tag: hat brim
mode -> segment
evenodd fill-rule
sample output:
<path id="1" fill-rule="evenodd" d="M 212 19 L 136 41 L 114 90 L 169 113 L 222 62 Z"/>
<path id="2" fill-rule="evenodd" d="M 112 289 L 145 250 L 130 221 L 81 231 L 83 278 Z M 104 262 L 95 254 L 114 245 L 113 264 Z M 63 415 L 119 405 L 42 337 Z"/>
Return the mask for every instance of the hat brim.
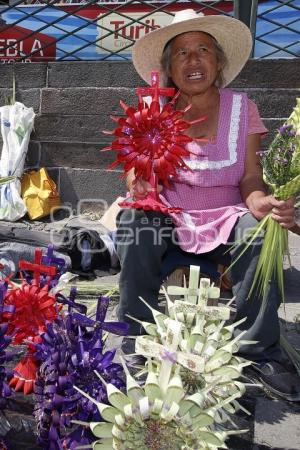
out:
<path id="1" fill-rule="evenodd" d="M 151 71 L 161 71 L 160 61 L 165 45 L 173 38 L 180 34 L 193 31 L 199 31 L 208 33 L 214 37 L 222 48 L 227 58 L 227 63 L 223 71 L 224 86 L 228 85 L 239 73 L 245 64 L 249 57 L 251 52 L 253 43 L 251 33 L 248 27 L 242 22 L 236 19 L 222 15 L 217 16 L 203 16 L 171 24 L 151 32 L 140 39 L 134 45 L 132 51 L 132 58 L 134 66 L 139 75 L 149 84 L 151 84 Z"/>

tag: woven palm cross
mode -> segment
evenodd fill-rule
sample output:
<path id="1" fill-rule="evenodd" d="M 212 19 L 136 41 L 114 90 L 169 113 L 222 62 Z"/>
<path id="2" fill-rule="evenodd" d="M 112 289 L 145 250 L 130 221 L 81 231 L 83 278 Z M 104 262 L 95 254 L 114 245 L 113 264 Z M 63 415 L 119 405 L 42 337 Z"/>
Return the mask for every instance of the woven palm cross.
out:
<path id="1" fill-rule="evenodd" d="M 208 278 L 200 278 L 200 266 L 190 266 L 189 282 L 188 287 L 184 277 L 184 286 L 168 286 L 166 291 L 167 295 L 167 303 L 169 311 L 172 311 L 175 316 L 182 314 L 186 316 L 186 320 L 191 323 L 196 315 L 204 315 L 212 320 L 228 320 L 230 316 L 230 309 L 225 307 L 209 306 L 207 305 L 209 299 L 219 299 L 220 295 L 220 289 L 212 284 Z M 175 300 L 173 303 L 168 295 L 180 296 L 184 296 L 184 300 Z"/>

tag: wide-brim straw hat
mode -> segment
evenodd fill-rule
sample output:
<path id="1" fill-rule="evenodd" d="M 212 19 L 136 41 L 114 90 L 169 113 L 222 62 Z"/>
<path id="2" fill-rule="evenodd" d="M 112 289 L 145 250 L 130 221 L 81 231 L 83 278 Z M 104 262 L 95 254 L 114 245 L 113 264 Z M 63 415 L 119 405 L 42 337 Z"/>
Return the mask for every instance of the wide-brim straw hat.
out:
<path id="1" fill-rule="evenodd" d="M 151 32 L 138 40 L 133 46 L 132 55 L 133 63 L 139 75 L 149 84 L 151 84 L 151 71 L 160 71 L 161 67 L 160 63 L 164 48 L 171 39 L 183 33 L 194 31 L 199 31 L 207 33 L 214 37 L 222 48 L 227 58 L 227 63 L 223 69 L 223 86 L 228 85 L 239 73 L 249 58 L 253 45 L 251 33 L 248 27 L 242 22 L 236 19 L 223 15 L 210 15 L 206 16 L 202 13 L 198 14 L 192 9 L 186 9 L 176 13 L 171 24 Z"/>

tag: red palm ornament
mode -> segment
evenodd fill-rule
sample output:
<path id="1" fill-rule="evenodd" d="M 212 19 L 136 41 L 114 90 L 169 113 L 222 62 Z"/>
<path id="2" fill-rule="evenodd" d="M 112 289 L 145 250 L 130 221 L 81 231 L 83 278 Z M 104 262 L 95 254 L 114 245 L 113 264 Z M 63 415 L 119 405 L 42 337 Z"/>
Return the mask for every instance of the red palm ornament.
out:
<path id="1" fill-rule="evenodd" d="M 40 282 L 41 274 L 49 276 L 49 281 L 56 273 L 56 267 L 50 266 L 42 265 L 42 249 L 36 249 L 34 263 L 21 260 L 19 264 L 20 269 L 34 272 L 31 284 L 23 278 L 22 286 L 20 287 L 9 281 L 11 288 L 6 294 L 4 300 L 4 311 L 2 319 L 8 323 L 8 333 L 13 336 L 12 343 L 14 345 L 27 344 L 27 354 L 22 358 L 14 369 L 14 375 L 9 384 L 17 391 L 23 391 L 26 395 L 32 392 L 35 381 L 38 368 L 38 363 L 35 357 L 35 344 L 41 341 L 40 334 L 45 331 L 47 323 L 52 322 L 57 318 L 60 308 L 56 303 L 55 297 L 49 293 L 49 283 L 41 287 Z"/>
<path id="2" fill-rule="evenodd" d="M 110 169 L 119 164 L 123 164 L 125 174 L 134 168 L 135 180 L 140 178 L 149 182 L 153 190 L 144 198 L 136 201 L 124 200 L 119 206 L 148 210 L 154 210 L 166 213 L 174 213 L 181 212 L 180 208 L 166 206 L 160 200 L 158 192 L 158 183 L 169 186 L 171 181 L 176 179 L 178 169 L 191 171 L 185 163 L 183 158 L 188 157 L 190 153 L 186 148 L 186 144 L 194 140 L 183 133 L 193 124 L 205 120 L 205 118 L 201 118 L 194 121 L 187 121 L 183 119 L 184 115 L 192 106 L 189 106 L 182 110 L 176 110 L 174 104 L 180 93 L 175 94 L 175 88 L 159 88 L 159 72 L 151 72 L 152 87 L 137 88 L 138 102 L 137 108 L 130 107 L 120 100 L 120 103 L 127 117 L 112 118 L 119 125 L 113 132 L 105 131 L 106 134 L 113 134 L 118 138 L 108 147 L 102 151 L 113 150 L 118 152 L 117 159 L 111 164 Z M 171 101 L 160 107 L 159 96 L 174 97 Z M 152 100 L 150 106 L 143 100 L 143 96 L 151 96 Z"/>

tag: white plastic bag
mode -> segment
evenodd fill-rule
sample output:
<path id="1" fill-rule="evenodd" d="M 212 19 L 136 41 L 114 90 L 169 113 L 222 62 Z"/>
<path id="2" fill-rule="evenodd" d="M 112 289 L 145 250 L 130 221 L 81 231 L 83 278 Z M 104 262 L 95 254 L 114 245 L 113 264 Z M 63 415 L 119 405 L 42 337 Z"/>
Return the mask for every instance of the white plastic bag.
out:
<path id="1" fill-rule="evenodd" d="M 31 132 L 33 128 L 35 114 L 32 108 L 28 108 L 21 103 L 16 102 L 12 105 L 6 105 L 0 108 L 1 130 L 3 144 L 0 162 L 0 220 L 15 221 L 24 216 L 26 212 L 26 207 L 20 195 L 21 190 L 21 186 L 19 178 L 22 176 Z M 8 182 L 4 182 L 6 177 L 11 177 Z"/>

